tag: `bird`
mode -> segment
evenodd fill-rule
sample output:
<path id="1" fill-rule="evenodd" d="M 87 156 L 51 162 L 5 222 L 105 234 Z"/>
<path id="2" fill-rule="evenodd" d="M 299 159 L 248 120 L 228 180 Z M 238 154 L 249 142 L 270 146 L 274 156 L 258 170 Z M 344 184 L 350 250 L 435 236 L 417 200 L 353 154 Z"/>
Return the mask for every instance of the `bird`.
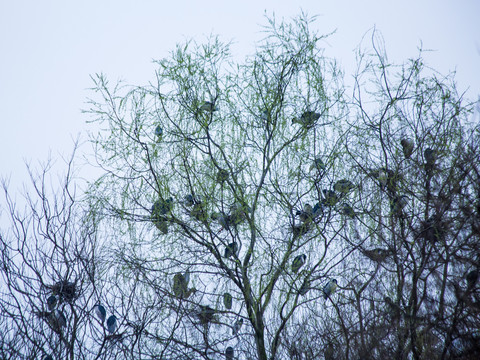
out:
<path id="1" fill-rule="evenodd" d="M 306 222 L 312 220 L 313 216 L 313 209 L 311 205 L 307 203 L 304 207 L 303 210 L 298 210 L 295 215 L 299 215 L 300 219 L 302 222 Z"/>
<path id="2" fill-rule="evenodd" d="M 231 294 L 227 292 L 226 291 L 223 295 L 223 303 L 226 309 L 230 310 L 232 307 L 232 305 L 233 299 Z"/>
<path id="3" fill-rule="evenodd" d="M 42 360 L 53 360 L 53 357 L 50 355 L 44 355 L 42 358 Z"/>
<path id="4" fill-rule="evenodd" d="M 479 271 L 476 269 L 471 271 L 466 275 L 467 285 L 467 289 L 470 290 L 474 288 L 478 280 L 479 276 Z"/>
<path id="5" fill-rule="evenodd" d="M 233 347 L 230 346 L 226 348 L 225 352 L 225 356 L 226 360 L 233 360 L 234 358 L 234 351 Z"/>
<path id="6" fill-rule="evenodd" d="M 346 179 L 341 179 L 334 184 L 334 190 L 344 195 L 351 191 L 355 186 L 354 185 L 352 182 Z"/>
<path id="7" fill-rule="evenodd" d="M 300 268 L 304 265 L 307 257 L 305 254 L 301 254 L 301 255 L 296 256 L 293 261 L 291 266 L 293 273 L 297 273 Z"/>
<path id="8" fill-rule="evenodd" d="M 172 289 L 176 298 L 187 298 L 187 295 L 190 295 L 188 289 L 188 288 L 189 277 L 188 272 L 184 275 L 180 273 L 177 273 L 174 275 Z"/>
<path id="9" fill-rule="evenodd" d="M 95 314 L 103 325 L 104 320 L 105 322 L 106 316 L 106 311 L 104 306 L 100 304 L 96 304 L 93 309 L 94 309 Z"/>
<path id="10" fill-rule="evenodd" d="M 323 207 L 318 201 L 313 208 L 312 211 L 312 219 L 315 219 L 323 214 Z"/>
<path id="11" fill-rule="evenodd" d="M 382 262 L 387 259 L 387 257 L 391 255 L 391 253 L 389 250 L 380 248 L 374 248 L 376 249 L 366 250 L 362 250 L 363 254 L 371 260 L 377 262 Z"/>
<path id="12" fill-rule="evenodd" d="M 183 202 L 186 207 L 192 207 L 196 202 L 193 195 L 191 194 L 189 194 L 184 197 L 184 202 Z"/>
<path id="13" fill-rule="evenodd" d="M 234 324 L 232 331 L 233 335 L 237 335 L 241 328 L 243 324 L 243 318 L 239 318 Z"/>
<path id="14" fill-rule="evenodd" d="M 403 138 L 401 141 L 401 142 L 403 153 L 406 159 L 409 159 L 411 156 L 413 152 L 414 146 L 413 140 L 412 140 L 408 138 Z"/>
<path id="15" fill-rule="evenodd" d="M 230 211 L 229 220 L 233 225 L 237 225 L 244 221 L 246 217 L 247 212 L 251 214 L 251 208 L 247 205 L 242 206 L 236 203 L 230 207 Z"/>
<path id="16" fill-rule="evenodd" d="M 323 189 L 324 198 L 322 200 L 322 204 L 327 206 L 331 206 L 331 207 L 335 206 L 338 202 L 340 200 L 338 195 L 332 190 Z"/>
<path id="17" fill-rule="evenodd" d="M 307 277 L 302 284 L 302 285 L 298 291 L 300 295 L 304 296 L 310 289 L 310 281 Z"/>
<path id="18" fill-rule="evenodd" d="M 228 178 L 229 177 L 229 173 L 227 170 L 223 169 L 219 169 L 218 173 L 217 171 L 216 179 L 217 183 L 223 184 Z"/>
<path id="19" fill-rule="evenodd" d="M 200 322 L 201 323 L 205 325 L 212 321 L 214 317 L 216 311 L 207 305 L 207 306 L 200 305 L 200 310 L 197 315 L 198 315 Z"/>
<path id="20" fill-rule="evenodd" d="M 198 220 L 202 222 L 207 220 L 208 216 L 208 214 L 203 203 L 201 202 L 196 202 L 193 206 L 189 213 L 190 213 L 190 217 L 191 216 Z"/>
<path id="21" fill-rule="evenodd" d="M 57 304 L 57 300 L 58 300 L 56 296 L 54 295 L 52 295 L 47 298 L 47 307 L 49 311 L 53 311 Z"/>
<path id="22" fill-rule="evenodd" d="M 204 101 L 204 102 L 200 107 L 199 109 L 202 111 L 206 111 L 211 112 L 217 111 L 218 109 L 213 103 L 208 101 Z"/>
<path id="23" fill-rule="evenodd" d="M 228 258 L 232 256 L 236 256 L 238 252 L 239 248 L 238 247 L 238 243 L 234 242 L 233 242 L 229 244 L 228 244 L 225 249 L 224 256 L 226 258 Z"/>
<path id="24" fill-rule="evenodd" d="M 408 197 L 404 195 L 399 195 L 401 196 L 395 196 L 393 199 L 391 206 L 393 212 L 397 214 L 401 214 L 402 211 L 405 206 L 407 205 L 408 201 Z"/>
<path id="25" fill-rule="evenodd" d="M 111 315 L 107 320 L 107 328 L 108 332 L 112 334 L 113 333 L 115 332 L 117 325 L 117 319 L 115 315 Z"/>
<path id="26" fill-rule="evenodd" d="M 229 216 L 222 212 L 215 212 L 217 213 L 213 213 L 211 216 L 212 219 L 218 221 L 219 223 L 222 227 L 222 229 L 229 229 L 230 221 L 230 220 Z"/>
<path id="27" fill-rule="evenodd" d="M 433 167 L 436 160 L 436 151 L 430 148 L 426 148 L 424 152 L 424 156 L 426 163 L 427 168 L 431 168 Z"/>
<path id="28" fill-rule="evenodd" d="M 161 141 L 163 136 L 163 130 L 161 126 L 159 124 L 155 129 L 155 134 L 157 138 L 157 143 Z"/>
<path id="29" fill-rule="evenodd" d="M 67 323 L 67 320 L 63 312 L 57 309 L 50 314 L 50 323 L 54 331 L 60 332 L 62 328 L 66 327 Z"/>
<path id="30" fill-rule="evenodd" d="M 325 358 L 325 360 L 334 360 L 334 355 L 335 351 L 333 346 L 330 342 L 325 348 L 324 354 Z"/>
<path id="31" fill-rule="evenodd" d="M 310 171 L 313 171 L 311 170 L 315 169 L 320 172 L 323 172 L 326 168 L 326 166 L 322 160 L 321 156 L 319 155 L 317 156 L 316 156 L 313 162 L 310 167 Z"/>
<path id="32" fill-rule="evenodd" d="M 353 219 L 355 216 L 355 212 L 351 206 L 347 203 L 343 203 L 341 206 L 340 212 L 344 215 L 349 217 Z"/>
<path id="33" fill-rule="evenodd" d="M 301 118 L 293 118 L 292 120 L 292 124 L 297 123 L 305 127 L 311 127 L 315 122 L 315 121 L 319 119 L 321 115 L 318 113 L 311 111 L 306 111 L 299 117 Z"/>
<path id="34" fill-rule="evenodd" d="M 393 319 L 397 319 L 399 318 L 401 314 L 401 310 L 400 306 L 394 303 L 390 297 L 386 296 L 384 298 L 385 303 L 386 302 L 388 309 L 388 313 Z"/>
<path id="35" fill-rule="evenodd" d="M 331 279 L 323 288 L 324 299 L 326 299 L 330 297 L 335 291 L 337 287 L 337 283 L 338 284 L 336 279 Z"/>

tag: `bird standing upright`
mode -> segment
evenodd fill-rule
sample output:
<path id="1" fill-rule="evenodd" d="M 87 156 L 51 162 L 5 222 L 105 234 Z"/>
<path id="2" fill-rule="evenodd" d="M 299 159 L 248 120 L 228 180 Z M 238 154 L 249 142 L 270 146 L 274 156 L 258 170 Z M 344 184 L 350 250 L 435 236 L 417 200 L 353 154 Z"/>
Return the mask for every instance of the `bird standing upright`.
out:
<path id="1" fill-rule="evenodd" d="M 326 299 L 330 297 L 335 291 L 337 287 L 337 280 L 335 279 L 331 279 L 324 287 L 323 289 L 324 299 Z"/>
<path id="2" fill-rule="evenodd" d="M 401 142 L 403 153 L 406 159 L 409 159 L 411 156 L 413 152 L 414 146 L 414 144 L 412 140 L 408 138 L 403 138 L 401 141 Z"/>
<path id="3" fill-rule="evenodd" d="M 106 316 L 106 311 L 104 307 L 100 304 L 96 304 L 94 307 L 94 310 L 95 314 L 98 318 L 102 324 L 105 320 Z"/>
<path id="4" fill-rule="evenodd" d="M 301 254 L 301 255 L 296 256 L 293 261 L 291 266 L 293 273 L 297 273 L 300 268 L 304 265 L 307 257 L 305 254 Z"/>
<path id="5" fill-rule="evenodd" d="M 111 315 L 107 320 L 107 328 L 108 332 L 112 334 L 113 333 L 115 332 L 117 325 L 117 319 L 115 315 Z"/>

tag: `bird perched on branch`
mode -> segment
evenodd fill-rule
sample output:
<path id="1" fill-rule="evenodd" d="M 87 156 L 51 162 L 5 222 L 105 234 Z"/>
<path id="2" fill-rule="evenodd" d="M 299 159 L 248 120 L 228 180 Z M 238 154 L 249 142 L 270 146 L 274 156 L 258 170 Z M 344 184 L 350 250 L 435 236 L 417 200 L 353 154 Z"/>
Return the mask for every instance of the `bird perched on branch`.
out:
<path id="1" fill-rule="evenodd" d="M 336 205 L 340 199 L 338 195 L 333 190 L 323 189 L 324 198 L 322 199 L 322 203 L 323 205 L 332 207 Z"/>
<path id="2" fill-rule="evenodd" d="M 300 295 L 304 296 L 310 289 L 310 281 L 307 276 L 302 284 L 302 285 L 298 291 Z"/>
<path id="3" fill-rule="evenodd" d="M 338 192 L 343 196 L 347 194 L 349 192 L 355 187 L 353 183 L 350 181 L 346 179 L 341 179 L 334 184 L 334 190 Z"/>
<path id="4" fill-rule="evenodd" d="M 233 242 L 229 244 L 228 244 L 225 249 L 224 256 L 226 258 L 228 258 L 232 256 L 237 256 L 239 249 L 238 243 L 237 242 Z"/>
<path id="5" fill-rule="evenodd" d="M 197 290 L 194 288 L 188 289 L 188 285 L 190 277 L 190 275 L 188 271 L 184 275 L 180 273 L 174 274 L 172 289 L 175 296 L 179 299 L 189 299 L 187 298 Z"/>
<path id="6" fill-rule="evenodd" d="M 391 255 L 391 253 L 389 250 L 380 248 L 374 248 L 376 249 L 366 250 L 362 250 L 363 254 L 371 260 L 377 262 L 382 262 L 387 259 L 387 257 Z"/>
<path id="7" fill-rule="evenodd" d="M 292 270 L 293 273 L 297 273 L 300 268 L 304 265 L 307 257 L 305 254 L 301 254 L 301 255 L 296 256 L 293 261 L 291 266 Z"/>
<path id="8" fill-rule="evenodd" d="M 298 210 L 296 213 L 296 215 L 298 215 L 301 221 L 304 222 L 311 221 L 313 218 L 313 209 L 311 205 L 307 203 L 304 207 L 303 210 Z"/>
<path id="9" fill-rule="evenodd" d="M 212 102 L 208 101 L 204 101 L 204 102 L 199 108 L 199 110 L 203 111 L 212 112 L 217 111 L 218 109 Z"/>
<path id="10" fill-rule="evenodd" d="M 107 320 L 107 328 L 108 332 L 112 334 L 113 333 L 115 332 L 117 325 L 117 319 L 115 315 L 111 315 Z"/>
<path id="11" fill-rule="evenodd" d="M 310 167 L 310 171 L 313 171 L 311 170 L 316 169 L 318 172 L 322 173 L 325 171 L 326 167 L 326 166 L 322 160 L 322 158 L 319 154 L 318 156 L 316 156 L 313 162 Z"/>
<path id="12" fill-rule="evenodd" d="M 341 206 L 340 213 L 346 216 L 347 216 L 352 219 L 355 218 L 355 212 L 353 208 L 347 203 L 343 203 Z"/>
<path id="13" fill-rule="evenodd" d="M 234 324 L 232 331 L 233 335 L 237 335 L 241 328 L 243 324 L 243 318 L 239 318 Z"/>
<path id="14" fill-rule="evenodd" d="M 227 292 L 226 291 L 223 295 L 223 303 L 226 309 L 229 310 L 232 308 L 233 298 L 231 294 Z"/>
<path id="15" fill-rule="evenodd" d="M 471 271 L 466 275 L 467 285 L 467 291 L 474 289 L 479 277 L 479 271 L 476 269 Z"/>
<path id="16" fill-rule="evenodd" d="M 428 148 L 424 151 L 425 167 L 427 171 L 432 169 L 434 167 L 436 159 L 436 151 L 430 148 Z"/>
<path id="17" fill-rule="evenodd" d="M 406 159 L 409 159 L 411 156 L 413 152 L 414 146 L 413 140 L 412 140 L 408 138 L 403 138 L 401 141 L 401 142 L 403 153 Z"/>
<path id="18" fill-rule="evenodd" d="M 226 360 L 233 360 L 234 358 L 234 351 L 233 347 L 230 346 L 226 348 L 225 352 L 225 356 Z"/>
<path id="19" fill-rule="evenodd" d="M 293 118 L 292 120 L 292 124 L 297 123 L 301 125 L 306 128 L 313 126 L 315 122 L 319 119 L 321 115 L 320 114 L 313 111 L 306 111 L 299 117 L 301 118 Z"/>
<path id="20" fill-rule="evenodd" d="M 157 141 L 157 143 L 161 141 L 163 136 L 163 130 L 161 126 L 159 124 L 155 129 L 155 135 L 157 138 L 156 143 Z"/>
<path id="21" fill-rule="evenodd" d="M 57 298 L 55 295 L 52 295 L 47 298 L 47 307 L 49 311 L 54 311 L 52 310 L 56 307 L 58 299 Z"/>
<path id="22" fill-rule="evenodd" d="M 96 304 L 93 309 L 96 315 L 102 324 L 105 321 L 106 317 L 106 312 L 105 307 L 100 304 Z"/>
<path id="23" fill-rule="evenodd" d="M 338 284 L 336 279 L 331 279 L 323 288 L 324 299 L 326 299 L 330 297 L 335 291 L 337 287 L 337 283 Z"/>

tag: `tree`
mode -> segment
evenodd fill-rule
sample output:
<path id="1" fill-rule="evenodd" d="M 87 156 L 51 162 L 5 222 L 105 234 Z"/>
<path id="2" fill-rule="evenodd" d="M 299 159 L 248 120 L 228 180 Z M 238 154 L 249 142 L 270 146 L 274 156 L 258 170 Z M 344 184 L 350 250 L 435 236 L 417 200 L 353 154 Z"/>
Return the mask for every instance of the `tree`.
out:
<path id="1" fill-rule="evenodd" d="M 176 48 L 169 58 L 157 62 L 156 83 L 140 87 L 110 86 L 104 75 L 93 77 L 100 99 L 92 99 L 89 111 L 104 130 L 93 138 L 97 162 L 105 174 L 90 186 L 88 195 L 106 237 L 110 238 L 107 261 L 110 269 L 108 281 L 128 298 L 128 310 L 119 320 L 118 332 L 123 342 L 133 339 L 128 347 L 131 358 L 256 358 L 261 359 L 370 358 L 466 358 L 479 355 L 479 293 L 475 275 L 480 263 L 478 251 L 480 226 L 479 127 L 466 121 L 473 107 L 456 90 L 452 74 L 443 77 L 423 64 L 422 54 L 399 67 L 389 63 L 380 40 L 374 36 L 371 50 L 360 50 L 353 94 L 349 96 L 336 62 L 323 56 L 322 37 L 309 30 L 313 20 L 301 15 L 290 23 L 269 20 L 265 39 L 242 65 L 233 63 L 228 45 L 213 37 L 204 46 L 189 42 Z"/>
<path id="2" fill-rule="evenodd" d="M 109 335 L 105 325 L 95 313 L 94 306 L 99 303 L 111 313 L 123 314 L 120 304 L 114 302 L 115 288 L 105 285 L 108 273 L 100 267 L 101 259 L 109 254 L 102 254 L 102 242 L 97 237 L 97 228 L 94 209 L 85 205 L 76 194 L 78 186 L 75 175 L 74 154 L 67 162 L 67 173 L 58 179 L 52 178 L 53 160 L 48 160 L 39 171 L 28 167 L 32 185 L 24 190 L 25 208 L 21 208 L 22 201 L 13 196 L 6 180 L 2 181 L 5 198 L 5 214 L 2 218 L 7 227 L 0 232 L 1 261 L 0 276 L 0 359 L 111 359 L 125 351 L 113 346 L 116 340 L 114 335 Z M 129 298 L 123 297 L 124 302 Z"/>

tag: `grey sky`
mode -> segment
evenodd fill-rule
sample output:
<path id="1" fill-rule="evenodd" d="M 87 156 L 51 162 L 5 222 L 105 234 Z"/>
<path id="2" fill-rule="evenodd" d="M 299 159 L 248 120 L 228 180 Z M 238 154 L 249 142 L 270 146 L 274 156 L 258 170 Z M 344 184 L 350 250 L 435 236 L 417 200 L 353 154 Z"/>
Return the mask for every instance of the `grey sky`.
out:
<path id="1" fill-rule="evenodd" d="M 471 88 L 466 95 L 475 100 L 480 93 L 480 1 L 405 0 L 400 2 L 380 0 L 360 1 L 331 0 L 293 1 L 184 1 L 122 1 L 118 0 L 46 1 L 0 0 L 0 116 L 2 127 L 0 134 L 0 176 L 11 175 L 13 185 L 25 179 L 24 159 L 34 162 L 47 158 L 50 149 L 53 156 L 70 154 L 74 138 L 80 133 L 85 141 L 88 116 L 80 113 L 90 92 L 86 89 L 93 85 L 88 75 L 103 71 L 112 81 L 122 78 L 131 84 L 144 84 L 153 79 L 155 67 L 151 60 L 167 56 L 177 43 L 187 38 L 195 38 L 199 43 L 210 33 L 219 34 L 223 40 L 235 39 L 234 54 L 242 57 L 253 51 L 254 43 L 262 38 L 260 25 L 265 24 L 264 12 L 287 18 L 297 15 L 302 9 L 311 15 L 320 14 L 315 26 L 322 33 L 338 30 L 325 44 L 328 54 L 336 57 L 345 68 L 347 78 L 351 77 L 354 61 L 353 49 L 358 45 L 366 31 L 375 26 L 383 34 L 389 59 L 398 62 L 417 55 L 417 48 L 422 40 L 424 48 L 436 50 L 426 56 L 429 65 L 443 73 L 456 69 L 459 89 Z"/>

